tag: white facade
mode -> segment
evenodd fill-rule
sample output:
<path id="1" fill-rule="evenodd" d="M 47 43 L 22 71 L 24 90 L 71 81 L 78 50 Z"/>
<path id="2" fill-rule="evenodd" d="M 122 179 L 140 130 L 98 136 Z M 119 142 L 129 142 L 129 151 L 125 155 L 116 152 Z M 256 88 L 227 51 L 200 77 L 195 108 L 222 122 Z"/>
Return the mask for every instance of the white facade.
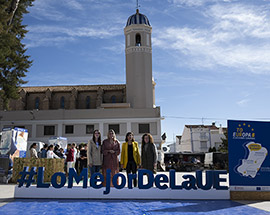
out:
<path id="1" fill-rule="evenodd" d="M 29 141 L 39 141 L 48 143 L 48 139 L 52 136 L 60 136 L 67 137 L 69 143 L 73 142 L 80 143 L 87 143 L 90 138 L 92 138 L 92 133 L 87 133 L 86 128 L 88 125 L 92 125 L 94 129 L 99 129 L 102 135 L 102 139 L 106 138 L 110 125 L 119 125 L 119 132 L 117 133 L 117 137 L 120 142 L 124 142 L 126 133 L 131 130 L 134 133 L 136 141 L 141 142 L 141 136 L 144 134 L 139 131 L 139 127 L 141 124 L 145 124 L 149 125 L 149 131 L 152 135 L 158 148 L 161 142 L 161 126 L 159 114 L 159 110 L 157 109 L 148 110 L 142 109 L 136 109 L 130 112 L 130 108 L 119 108 L 115 110 L 111 109 L 70 110 L 58 109 L 60 110 L 49 110 L 31 111 L 35 117 L 33 118 L 29 111 L 0 111 L 0 115 L 3 116 L 0 122 L 0 129 L 10 127 L 23 127 L 29 131 Z M 53 133 L 49 134 L 45 134 L 45 126 L 53 126 Z M 66 126 L 73 126 L 73 133 L 66 133 Z"/>
<path id="2" fill-rule="evenodd" d="M 214 125 L 207 126 L 203 125 L 185 125 L 181 140 L 180 147 L 179 145 L 180 152 L 190 152 L 194 153 L 201 152 L 208 152 L 209 148 L 211 147 L 211 148 L 215 147 L 217 149 L 219 148 L 222 142 L 221 138 L 225 138 L 224 134 L 223 133 L 223 129 L 218 128 Z"/>

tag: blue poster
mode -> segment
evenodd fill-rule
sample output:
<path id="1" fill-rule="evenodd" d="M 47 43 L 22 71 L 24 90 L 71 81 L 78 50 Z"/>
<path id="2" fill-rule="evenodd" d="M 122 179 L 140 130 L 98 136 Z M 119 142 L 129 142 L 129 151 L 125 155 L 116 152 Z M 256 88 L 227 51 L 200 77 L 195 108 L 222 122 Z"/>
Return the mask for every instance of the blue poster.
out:
<path id="1" fill-rule="evenodd" d="M 270 159 L 269 155 L 270 149 L 270 122 L 248 121 L 240 121 L 228 120 L 228 140 L 229 162 L 229 176 L 230 186 L 270 186 Z"/>

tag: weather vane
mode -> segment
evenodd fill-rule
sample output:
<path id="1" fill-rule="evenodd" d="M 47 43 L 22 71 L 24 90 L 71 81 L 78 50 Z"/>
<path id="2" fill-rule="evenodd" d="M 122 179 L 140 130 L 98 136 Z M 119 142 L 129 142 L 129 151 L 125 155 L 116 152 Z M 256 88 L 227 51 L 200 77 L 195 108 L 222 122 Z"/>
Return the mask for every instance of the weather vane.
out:
<path id="1" fill-rule="evenodd" d="M 138 12 L 140 6 L 139 3 L 139 2 L 140 1 L 136 0 L 136 8 Z"/>

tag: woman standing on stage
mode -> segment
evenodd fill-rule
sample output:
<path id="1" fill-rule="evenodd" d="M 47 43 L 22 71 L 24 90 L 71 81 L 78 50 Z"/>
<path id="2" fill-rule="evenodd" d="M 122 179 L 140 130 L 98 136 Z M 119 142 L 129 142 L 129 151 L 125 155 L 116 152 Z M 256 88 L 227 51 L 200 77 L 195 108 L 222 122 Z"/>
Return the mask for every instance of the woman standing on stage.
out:
<path id="1" fill-rule="evenodd" d="M 110 129 L 107 136 L 107 139 L 104 140 L 102 145 L 103 163 L 102 167 L 102 171 L 104 178 L 105 183 L 106 181 L 106 171 L 107 169 L 111 169 L 111 178 L 110 176 L 111 184 L 112 187 L 112 177 L 119 172 L 119 163 L 118 156 L 120 153 L 120 144 L 116 137 L 114 130 Z"/>
<path id="2" fill-rule="evenodd" d="M 101 151 L 101 134 L 99 130 L 95 130 L 92 138 L 88 143 L 88 149 L 87 153 L 88 165 L 90 169 L 91 175 L 92 175 L 97 172 L 99 172 L 101 168 L 102 162 L 103 157 Z"/>
<path id="3" fill-rule="evenodd" d="M 143 169 L 146 169 L 151 171 L 154 173 L 156 172 L 157 162 L 157 150 L 155 144 L 154 144 L 152 135 L 148 133 L 147 133 L 142 136 L 142 140 L 141 157 L 141 165 Z"/>
<path id="4" fill-rule="evenodd" d="M 131 173 L 132 171 L 132 174 L 136 174 L 138 166 L 140 165 L 140 160 L 141 162 L 139 151 L 138 144 L 134 139 L 134 135 L 132 132 L 128 132 L 126 135 L 125 141 L 127 142 L 123 143 L 121 153 L 121 162 L 120 160 L 121 166 L 122 168 L 126 169 L 127 174 Z M 134 179 L 134 187 L 138 186 L 137 185 L 137 179 Z"/>

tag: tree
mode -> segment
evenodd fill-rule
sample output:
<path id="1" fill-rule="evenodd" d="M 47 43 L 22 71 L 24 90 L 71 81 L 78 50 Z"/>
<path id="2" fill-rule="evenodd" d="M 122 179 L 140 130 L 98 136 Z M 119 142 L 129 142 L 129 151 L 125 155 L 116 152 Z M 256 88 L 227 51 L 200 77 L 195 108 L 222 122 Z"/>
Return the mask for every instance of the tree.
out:
<path id="1" fill-rule="evenodd" d="M 34 0 L 0 0 L 0 93 L 2 100 L 4 109 L 9 110 L 9 99 L 18 99 L 19 97 L 18 90 L 21 85 L 27 83 L 23 79 L 32 63 L 33 62 L 29 60 L 30 56 L 25 55 L 26 50 L 25 45 L 21 42 L 27 32 L 26 25 L 22 25 L 23 15 L 28 13 L 27 8 L 32 5 Z"/>
<path id="2" fill-rule="evenodd" d="M 227 129 L 224 133 L 225 138 L 221 138 L 222 142 L 222 144 L 220 148 L 219 149 L 220 152 L 228 152 L 228 132 Z"/>

